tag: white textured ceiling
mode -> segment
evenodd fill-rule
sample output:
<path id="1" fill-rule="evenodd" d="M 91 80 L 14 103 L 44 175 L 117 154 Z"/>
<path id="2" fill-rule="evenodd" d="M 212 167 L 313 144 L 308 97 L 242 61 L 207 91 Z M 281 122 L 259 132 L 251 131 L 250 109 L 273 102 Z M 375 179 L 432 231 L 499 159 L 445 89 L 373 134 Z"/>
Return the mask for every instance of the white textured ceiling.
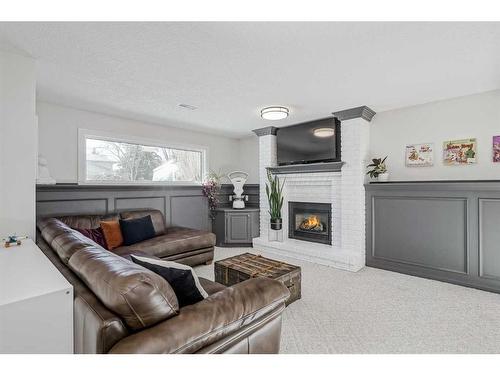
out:
<path id="1" fill-rule="evenodd" d="M 238 137 L 248 135 L 252 129 L 270 125 L 281 126 L 328 116 L 331 112 L 366 104 L 377 112 L 385 110 L 500 88 L 500 23 L 147 23 L 45 23 L 0 23 L 0 47 L 20 50 L 36 58 L 38 62 L 38 97 L 43 100 L 166 125 L 203 130 Z M 274 122 L 262 120 L 259 115 L 260 108 L 274 104 L 285 105 L 292 110 L 288 119 Z M 199 107 L 194 111 L 179 107 L 180 102 Z"/>

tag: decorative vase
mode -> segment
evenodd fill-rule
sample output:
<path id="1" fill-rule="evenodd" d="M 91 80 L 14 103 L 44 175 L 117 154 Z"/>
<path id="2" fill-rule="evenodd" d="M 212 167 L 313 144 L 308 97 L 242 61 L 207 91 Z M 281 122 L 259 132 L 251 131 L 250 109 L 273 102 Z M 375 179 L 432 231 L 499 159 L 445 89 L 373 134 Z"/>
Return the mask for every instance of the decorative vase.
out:
<path id="1" fill-rule="evenodd" d="M 56 184 L 56 180 L 51 177 L 50 174 L 47 161 L 42 155 L 38 155 L 38 167 L 36 183 L 39 184 Z"/>
<path id="2" fill-rule="evenodd" d="M 377 178 L 378 181 L 381 182 L 387 182 L 389 179 L 389 174 L 388 172 L 384 172 L 386 173 L 379 174 Z"/>
<path id="3" fill-rule="evenodd" d="M 278 219 L 271 219 L 270 222 L 270 229 L 273 230 L 281 230 L 282 228 L 282 219 L 280 218 Z"/>

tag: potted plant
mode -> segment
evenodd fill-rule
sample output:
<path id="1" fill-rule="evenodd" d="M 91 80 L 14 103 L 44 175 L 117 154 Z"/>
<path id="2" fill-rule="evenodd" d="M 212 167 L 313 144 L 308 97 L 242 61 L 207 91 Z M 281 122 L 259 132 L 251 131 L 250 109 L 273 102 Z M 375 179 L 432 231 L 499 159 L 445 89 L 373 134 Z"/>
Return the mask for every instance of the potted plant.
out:
<path id="1" fill-rule="evenodd" d="M 266 183 L 266 192 L 269 204 L 270 224 L 270 228 L 273 230 L 282 230 L 282 222 L 281 211 L 283 203 L 283 197 L 282 192 L 284 185 L 284 180 L 281 185 L 278 176 L 273 176 L 268 170 L 267 175 L 268 179 L 268 183 Z"/>
<path id="2" fill-rule="evenodd" d="M 367 166 L 367 168 L 373 168 L 369 170 L 368 169 L 367 175 L 378 180 L 379 181 L 387 181 L 389 177 L 389 175 L 385 162 L 387 158 L 387 156 L 382 159 L 383 158 L 376 158 L 372 159 L 372 163 Z"/>
<path id="3" fill-rule="evenodd" d="M 204 196 L 207 197 L 209 208 L 209 214 L 211 219 L 214 220 L 215 218 L 215 211 L 218 206 L 219 202 L 219 197 L 221 189 L 221 174 L 213 171 L 210 171 L 205 180 L 202 184 L 202 191 Z"/>

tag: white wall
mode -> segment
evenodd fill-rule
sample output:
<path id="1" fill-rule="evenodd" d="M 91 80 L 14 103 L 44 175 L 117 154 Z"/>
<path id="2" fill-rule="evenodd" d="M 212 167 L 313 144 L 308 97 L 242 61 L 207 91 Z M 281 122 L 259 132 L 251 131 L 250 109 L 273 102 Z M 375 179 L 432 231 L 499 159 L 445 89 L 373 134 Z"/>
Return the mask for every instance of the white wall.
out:
<path id="1" fill-rule="evenodd" d="M 375 157 L 388 155 L 388 165 L 391 175 L 391 180 L 435 180 L 458 179 L 500 179 L 500 163 L 492 163 L 492 136 L 500 134 L 500 90 L 452 99 L 377 113 L 371 123 L 370 156 Z M 59 182 L 77 182 L 77 128 L 83 128 L 114 132 L 120 135 L 129 135 L 181 143 L 193 143 L 209 147 L 209 168 L 226 173 L 235 170 L 242 170 L 249 173 L 248 183 L 258 183 L 258 138 L 253 134 L 239 140 L 230 138 L 182 129 L 151 124 L 80 110 L 38 101 L 37 108 L 39 119 L 39 143 L 40 151 L 48 160 L 52 176 Z M 445 166 L 442 161 L 442 145 L 444 141 L 474 137 L 478 139 L 477 165 L 464 166 Z M 434 167 L 406 168 L 404 160 L 405 146 L 409 144 L 428 143 L 435 143 Z"/>
<path id="2" fill-rule="evenodd" d="M 34 237 L 35 215 L 35 186 L 37 159 L 37 132 L 35 118 L 35 96 L 36 86 L 35 61 L 29 58 L 9 53 L 0 52 L 0 237 L 14 233 Z"/>
<path id="3" fill-rule="evenodd" d="M 255 184 L 259 184 L 259 141 L 257 136 L 252 133 L 252 135 L 248 137 L 243 138 L 239 140 L 239 146 L 240 166 L 241 170 L 249 174 L 247 183 Z"/>
<path id="4" fill-rule="evenodd" d="M 370 153 L 371 157 L 380 157 L 388 155 L 388 167 L 391 175 L 390 180 L 423 180 L 484 179 L 500 179 L 500 163 L 492 163 L 492 136 L 500 134 L 500 91 L 494 91 L 480 94 L 457 98 L 389 111 L 377 113 L 371 123 L 371 130 Z M 462 166 L 445 166 L 442 161 L 442 148 L 445 141 L 466 138 L 477 138 L 478 143 L 477 164 Z M 410 144 L 434 142 L 434 167 L 405 167 L 405 145 Z"/>
<path id="5" fill-rule="evenodd" d="M 58 183 L 77 182 L 77 158 L 78 128 L 106 131 L 125 136 L 135 136 L 168 142 L 203 145 L 209 147 L 209 169 L 226 173 L 235 170 L 248 170 L 252 168 L 253 182 L 258 181 L 257 172 L 258 156 L 256 147 L 252 148 L 253 139 L 240 141 L 235 139 L 177 128 L 145 123 L 137 121 L 81 110 L 39 101 L 37 107 L 39 126 L 39 145 L 40 153 L 47 158 L 51 175 Z"/>

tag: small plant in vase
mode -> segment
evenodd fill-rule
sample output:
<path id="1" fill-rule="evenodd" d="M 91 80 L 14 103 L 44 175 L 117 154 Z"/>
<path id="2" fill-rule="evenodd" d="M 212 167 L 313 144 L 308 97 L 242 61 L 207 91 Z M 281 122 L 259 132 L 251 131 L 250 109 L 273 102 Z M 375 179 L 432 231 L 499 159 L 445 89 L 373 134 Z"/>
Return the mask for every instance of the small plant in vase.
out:
<path id="1" fill-rule="evenodd" d="M 389 176 L 385 162 L 387 158 L 387 156 L 382 159 L 383 158 L 376 158 L 372 159 L 372 163 L 367 166 L 367 168 L 370 168 L 367 173 L 372 179 L 376 179 L 380 181 L 387 181 Z"/>
<path id="2" fill-rule="evenodd" d="M 215 210 L 218 206 L 219 202 L 219 196 L 221 188 L 221 175 L 211 171 L 208 175 L 206 179 L 202 184 L 202 191 L 204 196 L 207 197 L 211 220 L 215 219 Z"/>
<path id="3" fill-rule="evenodd" d="M 282 220 L 281 211 L 283 203 L 283 197 L 282 193 L 284 185 L 284 180 L 281 185 L 278 176 L 273 176 L 268 170 L 267 175 L 268 179 L 268 183 L 266 183 L 266 192 L 269 204 L 270 224 L 270 228 L 273 230 L 282 230 Z"/>

